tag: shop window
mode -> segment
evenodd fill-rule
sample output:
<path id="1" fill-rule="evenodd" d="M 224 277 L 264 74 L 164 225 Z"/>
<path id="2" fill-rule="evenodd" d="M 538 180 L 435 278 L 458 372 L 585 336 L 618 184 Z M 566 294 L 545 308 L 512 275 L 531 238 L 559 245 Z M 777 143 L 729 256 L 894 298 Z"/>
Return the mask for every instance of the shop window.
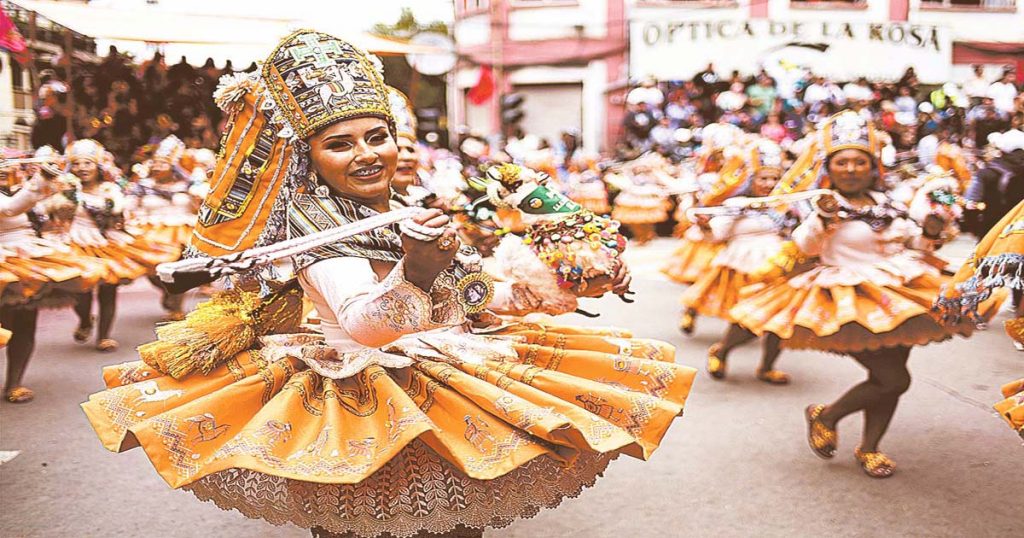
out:
<path id="1" fill-rule="evenodd" d="M 790 0 L 792 4 L 800 6 L 807 5 L 814 5 L 818 4 L 823 5 L 837 4 L 858 5 L 866 5 L 868 0 Z"/>
<path id="2" fill-rule="evenodd" d="M 457 9 L 461 15 L 466 15 L 489 11 L 490 5 L 490 0 L 456 0 L 455 3 Z"/>
<path id="3" fill-rule="evenodd" d="M 1013 11 L 1016 6 L 1016 0 L 922 0 L 921 4 L 922 8 L 968 8 L 978 10 L 1009 11 Z"/>

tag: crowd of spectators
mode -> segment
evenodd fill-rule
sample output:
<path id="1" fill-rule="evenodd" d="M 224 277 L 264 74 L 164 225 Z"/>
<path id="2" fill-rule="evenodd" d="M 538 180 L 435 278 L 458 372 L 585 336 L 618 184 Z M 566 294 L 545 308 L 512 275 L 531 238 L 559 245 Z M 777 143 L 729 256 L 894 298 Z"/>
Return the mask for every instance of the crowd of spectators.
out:
<path id="1" fill-rule="evenodd" d="M 924 88 L 911 67 L 897 82 L 869 81 L 863 77 L 843 84 L 810 72 L 798 79 L 781 83 L 764 71 L 746 78 L 737 72 L 721 78 L 710 64 L 690 80 L 661 82 L 651 79 L 644 80 L 627 94 L 627 111 L 624 122 L 627 146 L 634 151 L 658 150 L 672 155 L 680 145 L 679 129 L 695 129 L 716 121 L 728 122 L 781 143 L 801 138 L 813 124 L 844 108 L 852 108 L 869 117 L 890 134 L 898 151 L 907 152 L 915 149 L 922 138 L 934 133 L 951 139 L 967 148 L 982 148 L 986 143 L 988 134 L 1024 126 L 1024 99 L 1011 68 L 1005 68 L 997 80 L 987 79 L 981 66 L 974 66 L 974 75 L 962 85 L 948 83 L 936 88 Z"/>
<path id="2" fill-rule="evenodd" d="M 96 64 L 76 63 L 69 82 L 65 63 L 40 71 L 40 83 L 35 105 L 37 120 L 33 126 L 32 145 L 38 147 L 46 144 L 62 149 L 71 139 L 94 138 L 114 154 L 120 164 L 128 164 L 139 149 L 149 147 L 171 134 L 175 134 L 190 147 L 216 148 L 222 120 L 222 113 L 214 104 L 212 94 L 221 75 L 233 69 L 230 62 L 220 69 L 210 59 L 200 68 L 186 63 L 184 56 L 178 63 L 168 66 L 159 52 L 150 60 L 137 64 L 111 46 L 108 55 Z M 71 138 L 69 138 L 67 117 L 71 117 Z"/>

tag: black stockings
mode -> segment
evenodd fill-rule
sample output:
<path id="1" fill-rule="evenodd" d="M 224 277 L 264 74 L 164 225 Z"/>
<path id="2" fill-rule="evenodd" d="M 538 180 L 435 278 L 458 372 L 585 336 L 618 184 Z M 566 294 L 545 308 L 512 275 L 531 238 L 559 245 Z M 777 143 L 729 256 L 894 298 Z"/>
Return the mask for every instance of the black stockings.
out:
<path id="1" fill-rule="evenodd" d="M 879 442 L 885 433 L 897 406 L 900 396 L 908 390 L 911 380 L 907 365 L 911 347 L 896 347 L 872 351 L 866 351 L 853 354 L 853 358 L 868 370 L 868 379 L 852 388 L 832 404 L 827 406 L 821 414 L 820 419 L 825 426 L 834 429 L 839 420 L 858 411 L 864 411 L 865 420 L 861 446 L 863 452 L 877 452 Z"/>
<path id="2" fill-rule="evenodd" d="M 24 308 L 2 307 L 0 311 L 0 325 L 13 333 L 7 345 L 7 363 L 5 383 L 4 389 L 5 393 L 11 389 L 20 386 L 27 366 L 34 350 L 38 310 L 34 308 Z"/>
<path id="3" fill-rule="evenodd" d="M 756 338 L 755 334 L 735 323 L 729 326 L 720 342 L 719 358 L 724 362 L 729 354 L 734 348 L 746 343 Z M 762 343 L 762 361 L 758 371 L 764 372 L 772 370 L 777 359 L 780 353 L 780 346 L 781 340 L 773 333 L 765 333 Z"/>
<path id="4" fill-rule="evenodd" d="M 100 284 L 97 293 L 99 305 L 99 319 L 97 337 L 97 342 L 110 337 L 114 319 L 116 314 L 117 296 L 118 285 L 106 284 Z M 79 328 L 84 329 L 92 326 L 92 316 L 93 290 L 78 295 L 74 309 L 79 321 Z"/>

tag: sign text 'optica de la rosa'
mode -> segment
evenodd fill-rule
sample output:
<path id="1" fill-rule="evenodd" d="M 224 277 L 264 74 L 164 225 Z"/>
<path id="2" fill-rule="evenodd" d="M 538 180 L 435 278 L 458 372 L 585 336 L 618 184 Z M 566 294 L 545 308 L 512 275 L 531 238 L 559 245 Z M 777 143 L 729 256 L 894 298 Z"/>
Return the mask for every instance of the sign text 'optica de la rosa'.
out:
<path id="1" fill-rule="evenodd" d="M 712 62 L 717 69 L 753 72 L 772 63 L 798 64 L 819 73 L 844 78 L 866 76 L 887 79 L 898 78 L 906 68 L 913 66 L 923 82 L 941 81 L 952 73 L 952 40 L 949 28 L 931 25 L 893 22 L 790 21 L 768 20 L 675 20 L 640 18 L 631 22 L 631 74 L 635 76 L 653 75 L 662 78 L 688 78 Z"/>
<path id="2" fill-rule="evenodd" d="M 898 23 L 858 23 L 819 21 L 747 21 L 720 20 L 708 21 L 643 22 L 643 36 L 645 44 L 651 47 L 660 43 L 670 44 L 679 39 L 694 41 L 702 39 L 711 40 L 717 39 L 728 40 L 747 37 L 755 38 L 763 34 L 773 37 L 820 40 L 861 39 L 890 44 L 899 44 L 921 48 L 930 48 L 940 52 L 941 46 L 938 26 Z"/>

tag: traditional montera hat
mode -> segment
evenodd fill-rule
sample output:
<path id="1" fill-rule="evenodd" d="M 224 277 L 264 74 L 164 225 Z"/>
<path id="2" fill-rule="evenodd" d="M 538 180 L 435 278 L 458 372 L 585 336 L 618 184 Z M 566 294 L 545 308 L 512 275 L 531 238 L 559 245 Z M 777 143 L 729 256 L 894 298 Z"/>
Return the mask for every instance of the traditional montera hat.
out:
<path id="1" fill-rule="evenodd" d="M 824 124 L 822 130 L 822 138 L 823 146 L 826 156 L 830 156 L 835 153 L 844 149 L 857 149 L 867 152 L 875 158 L 879 156 L 880 145 L 872 122 L 854 111 L 850 110 L 845 110 L 830 117 Z"/>
<path id="2" fill-rule="evenodd" d="M 186 149 L 185 145 L 176 135 L 170 135 L 159 143 L 152 156 L 152 160 L 159 160 L 173 164 L 177 164 L 180 160 Z"/>
<path id="3" fill-rule="evenodd" d="M 389 102 L 396 126 L 396 136 L 408 138 L 415 142 L 417 139 L 417 121 L 414 110 L 411 103 L 405 94 L 396 88 L 389 86 Z"/>
<path id="4" fill-rule="evenodd" d="M 102 145 L 93 139 L 80 139 L 69 144 L 65 150 L 65 156 L 69 161 L 83 159 L 99 163 L 104 160 L 106 151 Z"/>
<path id="5" fill-rule="evenodd" d="M 380 117 L 394 130 L 394 121 L 379 61 L 351 44 L 328 34 L 309 30 L 298 30 L 287 37 L 273 50 L 258 73 L 225 75 L 213 96 L 217 104 L 229 114 L 214 172 L 211 177 L 210 192 L 199 211 L 198 222 L 187 254 L 223 255 L 276 242 L 283 238 L 287 206 L 293 193 L 308 186 L 310 166 L 306 139 L 319 130 L 339 121 L 361 117 Z"/>

